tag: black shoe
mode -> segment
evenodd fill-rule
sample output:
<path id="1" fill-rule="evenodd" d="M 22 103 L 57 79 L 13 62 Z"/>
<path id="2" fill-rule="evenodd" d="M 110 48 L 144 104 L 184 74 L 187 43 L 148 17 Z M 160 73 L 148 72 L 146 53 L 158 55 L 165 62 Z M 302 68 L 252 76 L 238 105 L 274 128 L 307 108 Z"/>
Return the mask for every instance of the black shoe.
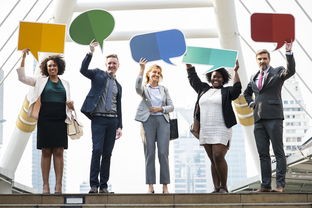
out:
<path id="1" fill-rule="evenodd" d="M 98 188 L 96 187 L 91 187 L 90 191 L 88 192 L 92 194 L 93 193 L 98 193 Z"/>
<path id="2" fill-rule="evenodd" d="M 100 188 L 99 191 L 99 193 L 106 194 L 110 192 L 105 188 Z"/>

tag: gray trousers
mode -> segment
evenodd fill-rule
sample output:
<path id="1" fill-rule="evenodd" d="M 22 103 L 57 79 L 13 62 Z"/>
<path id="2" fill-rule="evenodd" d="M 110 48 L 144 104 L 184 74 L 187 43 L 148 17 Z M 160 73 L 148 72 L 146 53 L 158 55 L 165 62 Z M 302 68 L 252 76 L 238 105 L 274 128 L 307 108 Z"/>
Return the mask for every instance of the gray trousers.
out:
<path id="1" fill-rule="evenodd" d="M 273 119 L 263 120 L 263 119 L 255 123 L 254 129 L 254 133 L 258 152 L 260 158 L 261 174 L 262 181 L 261 186 L 263 188 L 271 188 L 271 178 L 272 174 L 271 167 L 271 159 L 269 151 L 270 142 L 271 140 L 273 150 L 276 160 L 276 187 L 285 187 L 286 162 L 285 154 L 283 148 L 283 119 Z"/>
<path id="2" fill-rule="evenodd" d="M 146 174 L 146 184 L 156 184 L 155 167 L 155 145 L 157 142 L 158 156 L 160 167 L 160 184 L 169 184 L 170 182 L 169 165 L 169 161 L 168 157 L 169 153 L 169 147 L 170 127 L 169 123 L 165 120 L 164 116 L 160 115 L 150 115 L 147 121 L 143 122 L 143 124 L 145 139 L 143 140 L 144 146 Z"/>

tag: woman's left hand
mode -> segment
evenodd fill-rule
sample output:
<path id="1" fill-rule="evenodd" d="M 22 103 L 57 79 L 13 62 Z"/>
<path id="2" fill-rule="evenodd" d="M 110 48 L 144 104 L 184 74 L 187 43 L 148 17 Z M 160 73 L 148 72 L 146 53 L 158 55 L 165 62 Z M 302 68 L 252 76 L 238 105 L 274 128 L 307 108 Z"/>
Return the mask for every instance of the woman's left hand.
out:
<path id="1" fill-rule="evenodd" d="M 67 101 L 66 103 L 67 107 L 71 110 L 74 110 L 74 102 L 72 101 Z"/>

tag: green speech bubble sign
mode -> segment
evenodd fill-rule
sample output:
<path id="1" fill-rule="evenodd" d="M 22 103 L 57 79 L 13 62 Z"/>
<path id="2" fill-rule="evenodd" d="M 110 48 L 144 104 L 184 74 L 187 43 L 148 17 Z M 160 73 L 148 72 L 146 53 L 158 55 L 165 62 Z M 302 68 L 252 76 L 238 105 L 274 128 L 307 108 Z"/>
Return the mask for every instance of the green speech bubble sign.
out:
<path id="1" fill-rule="evenodd" d="M 91 10 L 81 14 L 74 19 L 70 25 L 69 32 L 71 39 L 77 43 L 84 45 L 89 45 L 92 40 L 98 42 L 103 50 L 103 40 L 110 35 L 114 28 L 115 22 L 113 16 L 108 12 L 104 10 Z"/>
<path id="2" fill-rule="evenodd" d="M 234 50 L 217 49 L 213 48 L 207 48 L 195 47 L 189 46 L 185 55 L 184 56 L 182 61 L 185 63 L 201 64 L 206 65 L 212 65 L 213 67 L 206 72 L 210 72 L 219 69 L 217 68 L 225 67 L 234 68 L 237 57 L 238 52 Z"/>

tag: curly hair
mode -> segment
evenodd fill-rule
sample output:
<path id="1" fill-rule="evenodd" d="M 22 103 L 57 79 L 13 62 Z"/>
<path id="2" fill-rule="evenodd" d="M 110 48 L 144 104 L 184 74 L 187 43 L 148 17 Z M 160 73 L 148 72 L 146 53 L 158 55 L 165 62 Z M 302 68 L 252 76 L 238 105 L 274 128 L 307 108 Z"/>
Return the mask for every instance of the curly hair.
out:
<path id="1" fill-rule="evenodd" d="M 160 69 L 160 75 L 161 79 L 163 79 L 162 70 L 162 68 L 158 65 L 155 64 L 151 66 L 147 71 L 145 75 L 146 79 L 146 83 L 149 83 L 150 79 L 149 77 L 149 73 L 155 68 Z"/>
<path id="2" fill-rule="evenodd" d="M 206 74 L 206 77 L 209 83 L 211 83 L 211 79 L 212 75 L 213 72 L 218 72 L 222 75 L 223 79 L 223 83 L 222 83 L 223 85 L 228 83 L 231 78 L 229 73 L 228 72 L 225 68 L 220 68 L 214 71 L 210 72 Z"/>
<path id="3" fill-rule="evenodd" d="M 49 76 L 47 68 L 47 62 L 51 60 L 52 60 L 57 64 L 58 68 L 58 75 L 62 75 L 64 73 L 65 69 L 65 62 L 62 56 L 58 55 L 53 55 L 46 57 L 40 64 L 40 68 L 41 74 L 45 76 Z"/>

